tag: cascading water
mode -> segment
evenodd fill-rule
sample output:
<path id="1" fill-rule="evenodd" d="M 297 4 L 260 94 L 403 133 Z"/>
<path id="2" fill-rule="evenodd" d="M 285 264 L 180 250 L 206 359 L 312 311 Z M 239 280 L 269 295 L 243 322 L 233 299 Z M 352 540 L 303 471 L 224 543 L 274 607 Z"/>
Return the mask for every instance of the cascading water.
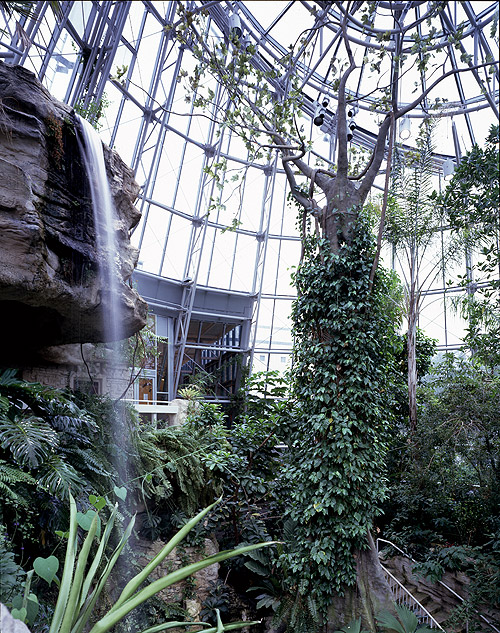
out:
<path id="1" fill-rule="evenodd" d="M 114 398 L 117 398 L 116 387 L 122 391 L 127 369 L 121 342 L 124 337 L 120 285 L 121 281 L 120 264 L 120 257 L 117 246 L 116 233 L 117 218 L 107 177 L 102 142 L 96 131 L 85 119 L 78 117 L 82 136 L 77 138 L 88 178 L 93 208 L 97 250 L 101 280 L 102 305 L 107 313 L 103 313 L 103 338 L 109 349 L 106 366 L 107 393 Z M 122 404 L 115 400 L 110 422 L 112 460 L 121 483 L 115 482 L 120 487 L 128 481 L 130 476 L 128 458 L 129 453 L 130 435 L 126 413 Z"/>
<path id="2" fill-rule="evenodd" d="M 78 116 L 83 138 L 79 144 L 87 173 L 91 191 L 98 253 L 103 264 L 100 273 L 103 277 L 104 282 L 101 287 L 109 293 L 109 308 L 110 314 L 104 318 L 104 337 L 106 342 L 123 340 L 123 335 L 119 285 L 120 263 L 116 240 L 115 211 L 106 172 L 102 142 L 95 130 L 90 123 Z"/>

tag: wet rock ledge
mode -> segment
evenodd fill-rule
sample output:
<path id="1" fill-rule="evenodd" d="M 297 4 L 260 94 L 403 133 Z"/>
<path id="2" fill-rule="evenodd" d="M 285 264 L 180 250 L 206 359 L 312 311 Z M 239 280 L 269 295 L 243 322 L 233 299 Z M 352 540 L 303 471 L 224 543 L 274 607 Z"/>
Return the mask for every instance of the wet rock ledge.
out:
<path id="1" fill-rule="evenodd" d="M 75 115 L 69 107 L 54 99 L 29 70 L 0 62 L 0 311 L 4 336 L 1 365 L 18 365 L 38 360 L 42 347 L 67 344 L 104 342 L 103 322 L 109 312 L 109 297 L 99 274 L 101 263 L 96 247 L 96 238 L 89 186 L 78 147 L 75 126 Z M 144 327 L 148 306 L 130 285 L 129 280 L 137 261 L 137 250 L 130 245 L 129 233 L 141 217 L 133 204 L 139 189 L 132 172 L 116 153 L 105 147 L 106 169 L 118 218 L 116 229 L 121 272 L 120 291 L 124 333 L 129 336 Z"/>

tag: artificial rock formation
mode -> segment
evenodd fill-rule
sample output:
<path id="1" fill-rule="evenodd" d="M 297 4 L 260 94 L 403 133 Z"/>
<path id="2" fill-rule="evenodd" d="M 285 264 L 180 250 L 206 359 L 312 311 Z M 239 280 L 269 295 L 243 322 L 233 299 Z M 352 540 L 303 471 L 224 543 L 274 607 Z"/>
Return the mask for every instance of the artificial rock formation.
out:
<path id="1" fill-rule="evenodd" d="M 4 604 L 0 603 L 0 631 L 3 633 L 30 633 L 28 627 L 20 620 L 13 617 L 9 610 Z"/>
<path id="2" fill-rule="evenodd" d="M 21 67 L 13 67 L 0 62 L 0 306 L 4 336 L 2 364 L 19 365 L 43 358 L 42 348 L 61 344 L 104 341 L 104 320 L 109 312 L 107 290 L 100 279 L 101 254 L 97 251 L 93 212 L 88 182 L 78 146 L 75 116 L 70 108 L 54 99 L 31 72 Z M 106 169 L 117 214 L 117 242 L 121 268 L 120 293 L 124 334 L 128 337 L 145 326 L 147 305 L 128 284 L 137 259 L 137 251 L 130 245 L 129 232 L 138 222 L 140 216 L 133 204 L 139 189 L 132 172 L 114 152 L 105 147 Z"/>

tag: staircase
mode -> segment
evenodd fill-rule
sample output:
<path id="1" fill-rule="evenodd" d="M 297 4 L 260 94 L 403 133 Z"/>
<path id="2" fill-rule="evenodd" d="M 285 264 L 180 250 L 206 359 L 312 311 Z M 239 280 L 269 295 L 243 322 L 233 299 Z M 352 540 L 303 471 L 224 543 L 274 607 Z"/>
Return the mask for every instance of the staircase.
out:
<path id="1" fill-rule="evenodd" d="M 445 573 L 441 581 L 433 583 L 421 577 L 417 577 L 413 572 L 414 561 L 395 545 L 380 538 L 377 543 L 380 553 L 380 561 L 394 595 L 397 604 L 403 604 L 415 612 L 423 624 L 438 630 L 444 630 L 448 633 L 468 633 L 468 627 L 466 623 L 460 628 L 451 628 L 444 625 L 454 610 L 461 605 L 468 594 L 468 578 L 463 573 Z M 481 624 L 480 630 L 491 633 L 500 633 L 500 613 L 489 609 L 474 615 L 474 621 Z M 479 630 L 476 624 L 475 630 Z"/>

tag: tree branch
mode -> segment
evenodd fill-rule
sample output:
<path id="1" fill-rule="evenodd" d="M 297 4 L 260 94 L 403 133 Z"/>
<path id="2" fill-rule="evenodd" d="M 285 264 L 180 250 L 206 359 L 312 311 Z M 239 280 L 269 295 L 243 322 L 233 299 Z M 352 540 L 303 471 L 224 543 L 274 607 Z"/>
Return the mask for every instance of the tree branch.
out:
<path id="1" fill-rule="evenodd" d="M 377 240 L 376 252 L 369 278 L 369 293 L 371 293 L 373 286 L 375 276 L 378 266 L 382 243 L 382 239 L 384 230 L 389 188 L 390 175 L 392 159 L 392 153 L 394 141 L 395 123 L 394 114 L 391 113 L 390 121 L 391 121 L 390 129 L 389 146 L 387 160 L 387 166 L 386 170 L 383 200 Z"/>

